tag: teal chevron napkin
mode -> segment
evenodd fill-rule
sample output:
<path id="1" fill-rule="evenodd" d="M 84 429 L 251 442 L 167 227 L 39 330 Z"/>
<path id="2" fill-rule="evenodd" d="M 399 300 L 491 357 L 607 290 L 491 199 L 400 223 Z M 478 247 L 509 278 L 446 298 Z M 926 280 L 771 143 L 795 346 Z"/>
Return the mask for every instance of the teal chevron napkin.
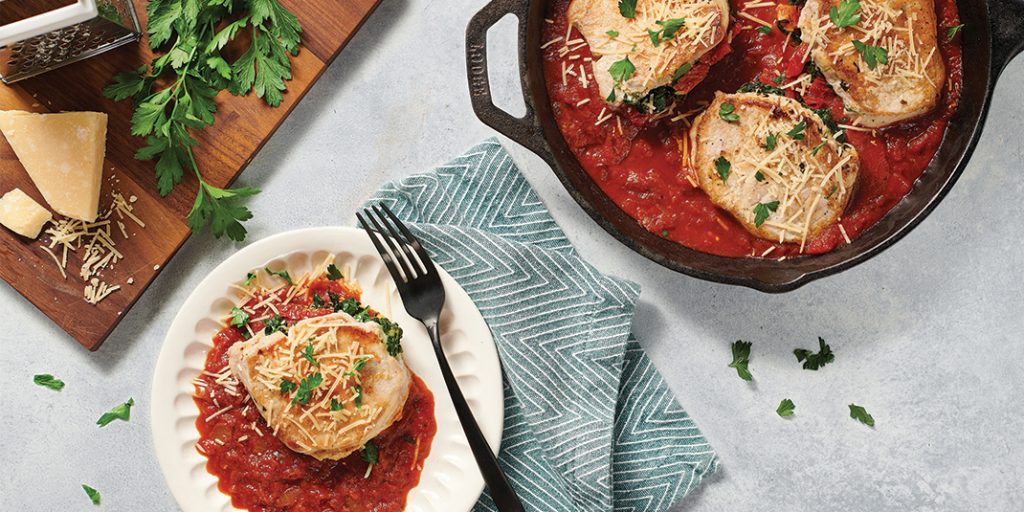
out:
<path id="1" fill-rule="evenodd" d="M 497 140 L 488 140 L 435 170 L 385 185 L 369 202 L 384 202 L 406 223 L 427 248 L 435 262 L 447 270 L 470 295 L 488 323 L 500 353 L 505 380 L 505 424 L 500 461 L 529 511 L 573 512 L 616 511 L 663 511 L 698 486 L 717 466 L 716 455 L 629 331 L 640 286 L 631 282 L 603 275 L 581 258 Z M 497 510 L 486 493 L 475 508 L 476 512 Z"/>

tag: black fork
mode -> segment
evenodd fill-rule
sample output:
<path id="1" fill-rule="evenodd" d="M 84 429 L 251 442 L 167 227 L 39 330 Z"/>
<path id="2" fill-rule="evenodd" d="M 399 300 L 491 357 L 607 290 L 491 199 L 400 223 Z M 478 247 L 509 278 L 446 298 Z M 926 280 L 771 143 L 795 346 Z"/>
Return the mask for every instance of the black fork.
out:
<path id="1" fill-rule="evenodd" d="M 482 433 L 461 391 L 444 354 L 440 340 L 438 324 L 445 297 L 444 288 L 436 269 L 423 247 L 412 234 L 386 206 L 380 203 L 355 214 L 369 236 L 393 278 L 407 312 L 423 323 L 429 333 L 440 368 L 460 421 L 474 456 L 499 512 L 522 512 L 524 509 L 500 467 L 494 454 Z"/>

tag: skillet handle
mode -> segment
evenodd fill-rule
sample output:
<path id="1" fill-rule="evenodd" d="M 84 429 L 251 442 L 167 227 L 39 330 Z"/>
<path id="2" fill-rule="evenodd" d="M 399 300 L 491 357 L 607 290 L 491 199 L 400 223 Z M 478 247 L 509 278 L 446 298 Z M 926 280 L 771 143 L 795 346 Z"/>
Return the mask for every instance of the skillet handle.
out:
<path id="1" fill-rule="evenodd" d="M 479 119 L 492 128 L 543 157 L 548 153 L 547 146 L 535 114 L 534 104 L 529 89 L 526 67 L 526 47 L 529 0 L 493 0 L 476 14 L 471 20 L 466 31 L 466 54 L 468 77 L 472 106 Z M 507 14 L 514 14 L 518 19 L 519 60 L 522 90 L 526 107 L 526 115 L 520 118 L 515 117 L 497 107 L 493 102 L 488 74 L 487 51 L 487 33 L 490 28 Z"/>
<path id="2" fill-rule="evenodd" d="M 993 78 L 997 78 L 1013 58 L 1024 51 L 1024 0 L 991 0 L 989 4 L 989 14 L 992 38 L 992 68 Z"/>

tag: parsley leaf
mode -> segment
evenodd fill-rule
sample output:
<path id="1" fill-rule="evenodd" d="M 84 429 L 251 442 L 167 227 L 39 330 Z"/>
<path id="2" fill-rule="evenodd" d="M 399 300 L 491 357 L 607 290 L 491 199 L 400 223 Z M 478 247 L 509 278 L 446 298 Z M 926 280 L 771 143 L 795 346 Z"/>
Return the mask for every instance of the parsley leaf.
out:
<path id="1" fill-rule="evenodd" d="M 759 171 L 758 170 L 755 174 L 755 180 L 759 182 L 763 182 L 766 179 L 764 175 Z"/>
<path id="2" fill-rule="evenodd" d="M 244 286 L 250 286 L 255 279 L 256 281 L 257 275 L 255 272 L 249 271 L 246 276 L 246 280 L 244 282 Z"/>
<path id="3" fill-rule="evenodd" d="M 867 412 L 865 408 L 851 403 L 849 405 L 850 417 L 868 426 L 873 427 L 875 426 L 875 419 Z"/>
<path id="4" fill-rule="evenodd" d="M 280 386 L 280 393 L 289 393 L 297 388 L 296 384 L 287 379 L 282 379 Z"/>
<path id="5" fill-rule="evenodd" d="M 718 174 L 721 178 L 723 182 L 726 182 L 731 170 L 731 162 L 723 156 L 721 156 L 714 162 L 716 170 Z"/>
<path id="6" fill-rule="evenodd" d="M 735 112 L 735 106 L 730 103 L 723 103 L 720 105 L 719 114 L 720 118 L 729 122 L 736 122 L 740 120 L 739 116 Z"/>
<path id="7" fill-rule="evenodd" d="M 353 370 L 357 372 L 360 371 L 364 368 L 365 364 L 370 358 L 369 356 L 363 356 L 356 360 L 353 366 Z"/>
<path id="8" fill-rule="evenodd" d="M 343 405 L 342 403 L 337 401 L 337 399 L 333 398 L 331 400 L 331 410 L 334 411 L 338 411 L 343 409 Z"/>
<path id="9" fill-rule="evenodd" d="M 331 263 L 333 264 L 328 265 L 326 275 L 327 279 L 334 281 L 341 279 L 343 276 L 342 274 L 335 264 Z"/>
<path id="10" fill-rule="evenodd" d="M 364 446 L 361 452 L 361 459 L 371 465 L 377 464 L 379 459 L 379 454 L 377 446 L 372 441 L 368 441 Z"/>
<path id="11" fill-rule="evenodd" d="M 269 270 L 269 267 L 265 267 L 264 270 L 269 275 L 274 275 L 279 277 L 283 279 L 290 285 L 295 285 L 290 275 L 287 270 L 277 271 L 277 272 Z"/>
<path id="12" fill-rule="evenodd" d="M 612 30 L 608 30 L 606 33 L 609 37 L 613 39 L 618 37 L 619 33 L 618 31 Z"/>
<path id="13" fill-rule="evenodd" d="M 312 397 L 312 391 L 323 383 L 323 377 L 321 373 L 317 372 L 307 376 L 299 382 L 296 393 L 291 402 L 292 404 L 305 405 L 309 402 Z"/>
<path id="14" fill-rule="evenodd" d="M 654 47 L 658 47 L 662 41 L 672 39 L 685 24 L 685 19 L 681 18 L 672 18 L 664 21 L 659 20 L 654 23 L 661 27 L 659 30 L 655 31 L 648 29 L 647 31 Z"/>
<path id="15" fill-rule="evenodd" d="M 758 26 L 757 30 L 760 34 L 765 35 L 769 35 L 772 31 L 772 27 L 763 25 L 759 27 Z"/>
<path id="16" fill-rule="evenodd" d="M 779 201 L 772 201 L 768 203 L 759 203 L 754 207 L 753 211 L 755 215 L 755 227 L 761 227 L 770 215 L 778 209 Z"/>
<path id="17" fill-rule="evenodd" d="M 795 127 L 788 132 L 787 131 L 787 135 L 796 140 L 804 140 L 805 138 L 806 121 L 802 119 L 799 123 L 794 126 Z"/>
<path id="18" fill-rule="evenodd" d="M 33 377 L 33 382 L 37 385 L 46 387 L 52 390 L 59 391 L 65 387 L 65 383 L 61 380 L 56 378 L 52 375 L 48 374 L 38 374 Z"/>
<path id="19" fill-rule="evenodd" d="M 131 398 L 126 402 L 116 406 L 109 411 L 103 414 L 96 422 L 100 427 L 104 427 L 116 419 L 119 419 L 126 422 L 130 420 L 130 412 L 131 408 L 134 404 L 134 400 Z"/>
<path id="20" fill-rule="evenodd" d="M 829 345 L 819 336 L 819 353 L 814 353 L 805 349 L 795 349 L 794 354 L 798 362 L 803 362 L 803 369 L 816 371 L 820 368 L 834 361 L 834 355 Z"/>
<path id="21" fill-rule="evenodd" d="M 279 315 L 275 315 L 275 316 L 265 321 L 264 326 L 264 335 L 270 335 L 277 331 L 284 333 L 287 333 L 287 325 L 285 320 Z"/>
<path id="22" fill-rule="evenodd" d="M 89 498 L 93 505 L 101 505 L 101 494 L 94 488 L 86 484 L 82 484 L 83 489 Z"/>
<path id="23" fill-rule="evenodd" d="M 733 360 L 728 366 L 736 369 L 740 378 L 746 381 L 752 381 L 752 375 L 749 370 L 749 361 L 750 357 L 751 343 L 739 340 L 731 345 Z"/>
<path id="24" fill-rule="evenodd" d="M 628 55 L 622 59 L 613 63 L 609 68 L 609 72 L 617 84 L 629 79 L 636 70 L 634 64 L 630 61 Z"/>
<path id="25" fill-rule="evenodd" d="M 794 402 L 790 399 L 786 398 L 781 401 L 777 409 L 777 414 L 781 417 L 790 417 L 794 415 L 795 407 Z"/>
<path id="26" fill-rule="evenodd" d="M 357 383 L 354 387 L 355 394 L 354 399 L 354 403 L 358 411 L 361 407 L 363 394 L 362 393 L 362 386 Z"/>
<path id="27" fill-rule="evenodd" d="M 230 324 L 234 327 L 240 328 L 244 328 L 248 323 L 250 318 L 249 314 L 240 308 L 234 307 L 231 311 L 231 316 L 232 316 Z"/>
<path id="28" fill-rule="evenodd" d="M 866 44 L 859 40 L 853 40 L 852 42 L 855 48 L 861 55 L 870 70 L 875 70 L 879 64 L 887 65 L 889 63 L 887 49 Z"/>
<path id="29" fill-rule="evenodd" d="M 619 0 L 618 5 L 619 11 L 622 16 L 629 19 L 635 19 L 636 15 L 636 10 L 637 0 Z"/>
<path id="30" fill-rule="evenodd" d="M 307 346 L 304 349 L 302 353 L 303 358 L 311 364 L 311 365 L 319 368 L 321 364 L 315 360 L 314 353 L 314 349 L 312 341 L 309 341 Z"/>
<path id="31" fill-rule="evenodd" d="M 244 2 L 211 1 L 153 0 L 147 3 L 147 33 L 151 49 L 165 52 L 156 56 L 152 62 L 133 71 L 118 73 L 103 94 L 116 101 L 132 98 L 134 105 L 130 133 L 145 138 L 145 144 L 134 156 L 141 160 L 155 160 L 158 193 L 165 196 L 183 180 L 186 171 L 196 176 L 199 185 L 195 203 L 188 215 L 188 225 L 196 233 L 209 225 L 214 236 L 240 241 L 247 235 L 242 223 L 253 216 L 239 201 L 259 192 L 253 188 L 222 189 L 206 181 L 192 153 L 198 140 L 190 133 L 213 124 L 217 106 L 214 97 L 225 88 L 237 95 L 253 91 L 271 107 L 280 104 L 285 81 L 291 78 L 290 57 L 298 54 L 301 30 L 297 18 L 276 0 L 248 0 Z M 235 62 L 229 63 L 221 52 L 229 42 L 244 41 L 238 51 L 245 50 Z M 244 31 L 245 37 L 235 38 Z"/>
<path id="32" fill-rule="evenodd" d="M 779 87 L 774 86 L 761 82 L 758 76 L 754 81 L 743 85 L 739 88 L 737 92 L 742 93 L 754 92 L 761 95 L 776 95 L 785 96 L 785 90 Z"/>
<path id="33" fill-rule="evenodd" d="M 858 12 L 861 6 L 859 0 L 841 0 L 838 6 L 833 6 L 829 12 L 829 17 L 833 24 L 838 28 L 843 28 L 852 26 L 857 24 L 862 20 Z"/>
<path id="34" fill-rule="evenodd" d="M 312 300 L 311 307 L 317 309 L 325 307 L 325 303 L 322 298 L 318 294 L 314 292 L 312 295 Z"/>
<path id="35" fill-rule="evenodd" d="M 767 152 L 773 151 L 777 146 L 777 134 L 773 133 L 769 133 L 766 137 L 765 143 L 763 147 Z"/>
<path id="36" fill-rule="evenodd" d="M 811 156 L 816 156 L 820 151 L 827 144 L 827 140 L 823 140 L 823 141 L 814 147 L 811 151 Z"/>
<path id="37" fill-rule="evenodd" d="M 962 31 L 966 24 L 959 24 L 961 25 L 949 26 L 946 27 L 946 35 L 947 41 L 951 41 Z"/>

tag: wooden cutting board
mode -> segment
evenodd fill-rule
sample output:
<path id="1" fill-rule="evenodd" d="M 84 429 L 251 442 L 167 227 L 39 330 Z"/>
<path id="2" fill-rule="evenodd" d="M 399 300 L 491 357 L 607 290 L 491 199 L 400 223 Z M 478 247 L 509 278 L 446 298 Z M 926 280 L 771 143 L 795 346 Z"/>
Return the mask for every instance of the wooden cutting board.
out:
<path id="1" fill-rule="evenodd" d="M 115 102 L 103 98 L 102 90 L 117 72 L 135 69 L 153 59 L 145 40 L 10 86 L 0 85 L 0 108 L 39 112 L 86 111 L 108 112 L 109 119 L 101 210 L 109 204 L 111 190 L 120 191 L 125 198 L 136 196 L 135 211 L 145 224 L 144 229 L 125 221 L 130 236 L 126 241 L 115 228 L 116 249 L 125 255 L 122 261 L 102 272 L 103 282 L 122 287 L 94 306 L 84 300 L 84 283 L 78 276 L 80 258 L 70 257 L 65 279 L 49 254 L 42 249 L 46 234 L 37 241 L 27 241 L 0 227 L 0 276 L 78 342 L 90 350 L 96 350 L 191 233 L 185 221 L 196 194 L 197 182 L 189 177 L 167 197 L 158 196 L 153 162 L 135 161 L 133 154 L 143 141 L 130 135 L 131 101 Z M 230 185 L 300 100 L 381 0 L 280 0 L 301 20 L 303 48 L 292 61 L 293 75 L 281 106 L 272 109 L 253 95 L 238 98 L 223 91 L 219 97 L 215 125 L 194 133 L 199 142 L 194 153 L 207 181 L 220 188 Z M 10 146 L 0 136 L 0 194 L 17 187 L 45 205 Z M 141 18 L 146 19 L 142 2 L 135 2 Z"/>

